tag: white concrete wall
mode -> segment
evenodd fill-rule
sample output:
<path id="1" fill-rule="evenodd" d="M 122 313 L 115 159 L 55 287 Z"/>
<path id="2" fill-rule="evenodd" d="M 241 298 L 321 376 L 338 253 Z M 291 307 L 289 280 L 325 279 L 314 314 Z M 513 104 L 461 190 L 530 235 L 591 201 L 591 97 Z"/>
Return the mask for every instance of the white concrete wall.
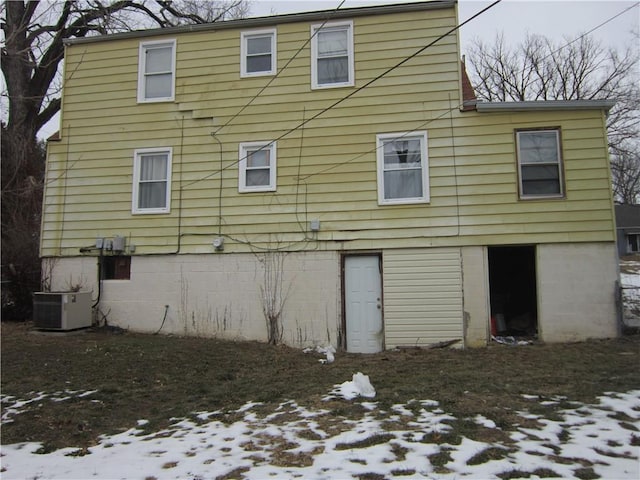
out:
<path id="1" fill-rule="evenodd" d="M 539 338 L 546 342 L 562 342 L 577 341 L 593 338 L 617 337 L 618 331 L 615 295 L 615 284 L 619 277 L 618 270 L 616 244 L 610 243 L 537 245 L 538 317 Z"/>
<path id="2" fill-rule="evenodd" d="M 170 256 L 133 256 L 131 267 L 131 279 L 104 281 L 99 307 L 109 324 L 136 331 L 153 333 L 159 330 L 168 304 L 167 314 L 161 333 L 263 341 L 267 341 L 267 329 L 262 307 L 261 287 L 264 283 L 264 263 L 257 254 L 207 254 Z M 388 348 L 410 342 L 430 343 L 464 336 L 466 347 L 484 346 L 488 339 L 489 317 L 489 285 L 486 246 L 462 247 L 461 268 L 457 252 L 452 258 L 457 261 L 445 264 L 456 293 L 444 309 L 436 309 L 442 302 L 441 296 L 430 297 L 429 282 L 443 289 L 442 269 L 426 269 L 417 276 L 410 273 L 421 265 L 431 265 L 426 259 L 459 249 L 420 249 L 383 251 L 384 267 L 385 324 Z M 538 330 L 540 339 L 547 342 L 581 341 L 590 338 L 615 337 L 618 333 L 615 298 L 615 284 L 618 279 L 617 255 L 615 243 L 537 245 Z M 340 257 L 338 252 L 300 252 L 287 254 L 284 260 L 282 294 L 286 299 L 282 317 L 285 343 L 294 346 L 337 344 L 341 323 Z M 60 258 L 53 267 L 52 290 L 64 290 L 78 286 L 97 297 L 97 257 L 92 257 Z M 413 301 L 403 300 L 407 285 L 420 285 Z M 411 260 L 405 265 L 391 260 L 397 257 Z M 402 287 L 394 294 L 394 281 Z"/>
<path id="3" fill-rule="evenodd" d="M 73 257 L 59 258 L 51 257 L 42 260 L 42 273 L 43 283 L 51 282 L 51 291 L 70 291 L 74 290 L 89 291 L 94 291 L 94 299 L 97 298 L 97 257 Z"/>
<path id="4" fill-rule="evenodd" d="M 161 333 L 263 341 L 267 341 L 267 330 L 261 299 L 265 282 L 264 258 L 259 254 L 212 255 L 133 256 L 131 263 L 131 280 L 104 280 L 99 307 L 109 324 L 134 331 L 151 333 L 160 330 L 167 305 L 167 314 Z M 284 274 L 280 283 L 284 307 L 282 311 L 283 341 L 289 345 L 298 346 L 336 344 L 340 319 L 339 255 L 335 252 L 288 253 L 283 259 Z M 93 290 L 93 298 L 97 298 L 97 259 L 93 257 L 59 259 L 55 267 L 53 289 L 65 290 L 68 284 L 82 283 L 84 290 Z"/>
<path id="5" fill-rule="evenodd" d="M 487 248 L 482 246 L 462 247 L 463 291 L 463 301 L 465 336 L 465 347 L 471 347 L 486 346 L 489 339 L 489 322 L 490 314 Z"/>

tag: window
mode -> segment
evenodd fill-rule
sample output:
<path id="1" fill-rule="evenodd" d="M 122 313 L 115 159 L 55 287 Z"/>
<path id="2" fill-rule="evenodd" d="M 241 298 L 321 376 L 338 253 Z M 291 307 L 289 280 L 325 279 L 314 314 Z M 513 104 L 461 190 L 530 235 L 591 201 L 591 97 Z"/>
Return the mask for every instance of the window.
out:
<path id="1" fill-rule="evenodd" d="M 171 148 L 151 149 L 136 150 L 134 162 L 132 213 L 168 213 L 170 208 L 171 160 L 172 152 Z"/>
<path id="2" fill-rule="evenodd" d="M 239 192 L 276 191 L 276 147 L 275 143 L 263 142 L 240 143 L 239 154 Z"/>
<path id="3" fill-rule="evenodd" d="M 342 22 L 340 23 L 328 23 L 323 26 L 319 25 L 312 26 L 312 44 L 311 48 L 312 54 L 312 88 L 324 88 L 346 86 L 354 86 L 353 22 Z"/>
<path id="4" fill-rule="evenodd" d="M 140 43 L 139 54 L 138 98 L 138 102 L 147 102 L 170 101 L 174 99 L 175 78 L 175 52 L 176 40 L 163 41 L 146 42 Z"/>
<path id="5" fill-rule="evenodd" d="M 632 233 L 627 235 L 627 253 L 636 253 L 640 252 L 640 233 Z"/>
<path id="6" fill-rule="evenodd" d="M 102 258 L 102 272 L 101 278 L 104 280 L 130 280 L 131 256 L 106 256 Z"/>
<path id="7" fill-rule="evenodd" d="M 516 136 L 520 186 L 520 198 L 563 197 L 563 188 L 560 147 L 560 133 L 558 129 L 517 131 Z"/>
<path id="8" fill-rule="evenodd" d="M 427 132 L 412 132 L 377 135 L 378 198 L 379 204 L 425 203 L 429 201 L 427 142 Z"/>
<path id="9" fill-rule="evenodd" d="M 263 30 L 261 31 L 241 32 L 241 77 L 257 76 L 262 75 L 271 75 L 275 73 L 276 67 L 276 30 Z"/>

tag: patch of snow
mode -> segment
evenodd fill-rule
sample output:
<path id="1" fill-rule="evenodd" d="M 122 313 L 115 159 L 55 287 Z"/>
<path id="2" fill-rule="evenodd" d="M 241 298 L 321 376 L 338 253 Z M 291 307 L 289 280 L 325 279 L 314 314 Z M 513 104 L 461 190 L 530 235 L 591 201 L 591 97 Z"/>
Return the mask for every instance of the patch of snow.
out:
<path id="1" fill-rule="evenodd" d="M 472 420 L 479 425 L 483 426 L 490 429 L 494 429 L 498 428 L 493 420 L 488 419 L 482 415 L 476 415 L 476 417 Z"/>
<path id="2" fill-rule="evenodd" d="M 632 438 L 640 427 L 640 390 L 623 393 L 609 392 L 598 399 L 598 403 L 555 412 L 559 419 L 551 420 L 537 416 L 537 426 L 518 427 L 507 441 L 482 442 L 463 437 L 459 444 L 430 442 L 426 436 L 435 432 L 448 433 L 457 420 L 439 408 L 436 401 L 415 401 L 391 406 L 391 416 L 385 417 L 374 402 L 366 402 L 367 412 L 358 421 L 336 417 L 329 411 L 303 408 L 293 401 L 283 402 L 272 413 L 253 410 L 259 403 L 249 402 L 232 414 L 241 413 L 241 419 L 234 422 L 224 422 L 225 413 L 197 412 L 198 420 L 178 419 L 165 430 L 149 433 L 139 429 L 147 423 L 140 419 L 137 426 L 119 434 L 100 437 L 98 444 L 87 448 L 85 455 L 79 455 L 78 447 L 69 447 L 45 454 L 36 454 L 42 445 L 38 442 L 2 446 L 2 480 L 33 478 L 45 480 L 80 478 L 107 479 L 208 479 L 231 474 L 248 479 L 283 478 L 312 478 L 317 479 L 354 478 L 375 474 L 385 478 L 400 478 L 396 472 L 407 471 L 406 479 L 428 478 L 442 480 L 469 478 L 497 479 L 506 472 L 518 470 L 536 478 L 534 471 L 543 466 L 562 478 L 575 478 L 577 469 L 589 465 L 597 478 L 640 479 L 637 447 L 632 445 Z M 469 460 L 489 448 L 505 450 L 501 457 L 475 465 Z M 445 452 L 452 459 L 437 471 L 428 457 Z M 496 428 L 494 422 L 482 415 L 473 419 L 487 428 Z M 13 408 L 21 401 L 5 395 L 1 402 Z M 292 417 L 285 423 L 275 421 L 282 413 Z M 623 425 L 616 412 L 625 415 Z"/>
<path id="3" fill-rule="evenodd" d="M 44 392 L 30 392 L 33 396 L 32 398 L 19 400 L 12 396 L 0 394 L 0 404 L 11 404 L 4 408 L 0 421 L 2 424 L 11 422 L 13 416 L 20 414 L 24 408 L 30 405 L 46 399 L 56 402 L 61 402 L 69 400 L 73 398 L 82 398 L 97 392 L 96 390 L 82 391 L 68 390 L 51 393 L 50 395 Z"/>

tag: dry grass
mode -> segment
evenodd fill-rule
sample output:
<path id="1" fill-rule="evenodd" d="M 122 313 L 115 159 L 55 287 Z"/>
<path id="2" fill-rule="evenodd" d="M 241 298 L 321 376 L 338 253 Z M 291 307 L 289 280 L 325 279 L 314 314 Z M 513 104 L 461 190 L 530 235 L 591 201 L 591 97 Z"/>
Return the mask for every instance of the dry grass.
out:
<path id="1" fill-rule="evenodd" d="M 565 396 L 570 400 L 591 402 L 605 391 L 626 391 L 639 388 L 640 380 L 638 372 L 640 337 L 636 336 L 606 341 L 596 341 L 563 345 L 536 345 L 519 347 L 493 346 L 482 349 L 454 350 L 406 350 L 369 355 L 338 354 L 333 365 L 321 365 L 313 354 L 304 354 L 299 350 L 253 342 L 235 343 L 211 339 L 187 338 L 93 331 L 73 336 L 44 336 L 31 333 L 26 324 L 2 323 L 2 394 L 24 399 L 33 397 L 35 392 L 62 392 L 66 390 L 98 390 L 89 396 L 57 402 L 47 399 L 32 404 L 2 428 L 2 444 L 26 441 L 43 441 L 45 451 L 64 446 L 86 447 L 95 444 L 99 435 L 119 432 L 135 426 L 138 419 L 147 419 L 146 432 L 153 432 L 169 425 L 171 418 L 193 417 L 194 412 L 232 411 L 250 401 L 276 405 L 292 399 L 300 405 L 328 410 L 322 421 L 330 428 L 331 419 L 360 419 L 368 412 L 357 402 L 321 401 L 334 385 L 350 379 L 358 370 L 368 375 L 377 391 L 376 400 L 383 411 L 398 403 L 407 404 L 413 399 L 432 399 L 440 402 L 440 407 L 461 420 L 442 436 L 450 443 L 461 436 L 484 441 L 489 429 L 463 419 L 483 415 L 505 430 L 512 429 L 515 421 L 523 421 L 514 411 L 535 408 L 537 413 L 553 416 L 553 410 L 569 406 L 566 402 L 543 407 L 521 395 L 532 394 L 547 398 Z"/>

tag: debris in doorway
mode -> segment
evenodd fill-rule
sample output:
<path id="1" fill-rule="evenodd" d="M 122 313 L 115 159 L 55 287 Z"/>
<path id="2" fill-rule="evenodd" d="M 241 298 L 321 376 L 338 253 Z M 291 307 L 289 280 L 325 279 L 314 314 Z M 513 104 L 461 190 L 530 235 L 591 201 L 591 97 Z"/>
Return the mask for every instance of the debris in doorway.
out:
<path id="1" fill-rule="evenodd" d="M 319 345 L 314 348 L 310 347 L 303 349 L 303 353 L 307 353 L 316 352 L 325 355 L 326 358 L 320 359 L 319 358 L 319 362 L 323 364 L 329 364 L 334 362 L 336 350 L 332 345 L 325 347 Z"/>
<path id="2" fill-rule="evenodd" d="M 518 340 L 512 336 L 496 336 L 492 335 L 491 338 L 494 341 L 501 344 L 514 346 L 523 345 L 530 345 L 533 343 L 528 340 Z"/>
<path id="3" fill-rule="evenodd" d="M 359 396 L 370 398 L 374 398 L 376 394 L 375 390 L 370 381 L 368 375 L 365 375 L 360 372 L 358 372 L 352 376 L 352 381 L 347 381 L 339 385 L 335 385 L 334 389 L 331 392 L 331 396 L 326 398 L 327 400 L 331 399 L 333 395 L 342 397 L 348 400 L 351 400 Z"/>

